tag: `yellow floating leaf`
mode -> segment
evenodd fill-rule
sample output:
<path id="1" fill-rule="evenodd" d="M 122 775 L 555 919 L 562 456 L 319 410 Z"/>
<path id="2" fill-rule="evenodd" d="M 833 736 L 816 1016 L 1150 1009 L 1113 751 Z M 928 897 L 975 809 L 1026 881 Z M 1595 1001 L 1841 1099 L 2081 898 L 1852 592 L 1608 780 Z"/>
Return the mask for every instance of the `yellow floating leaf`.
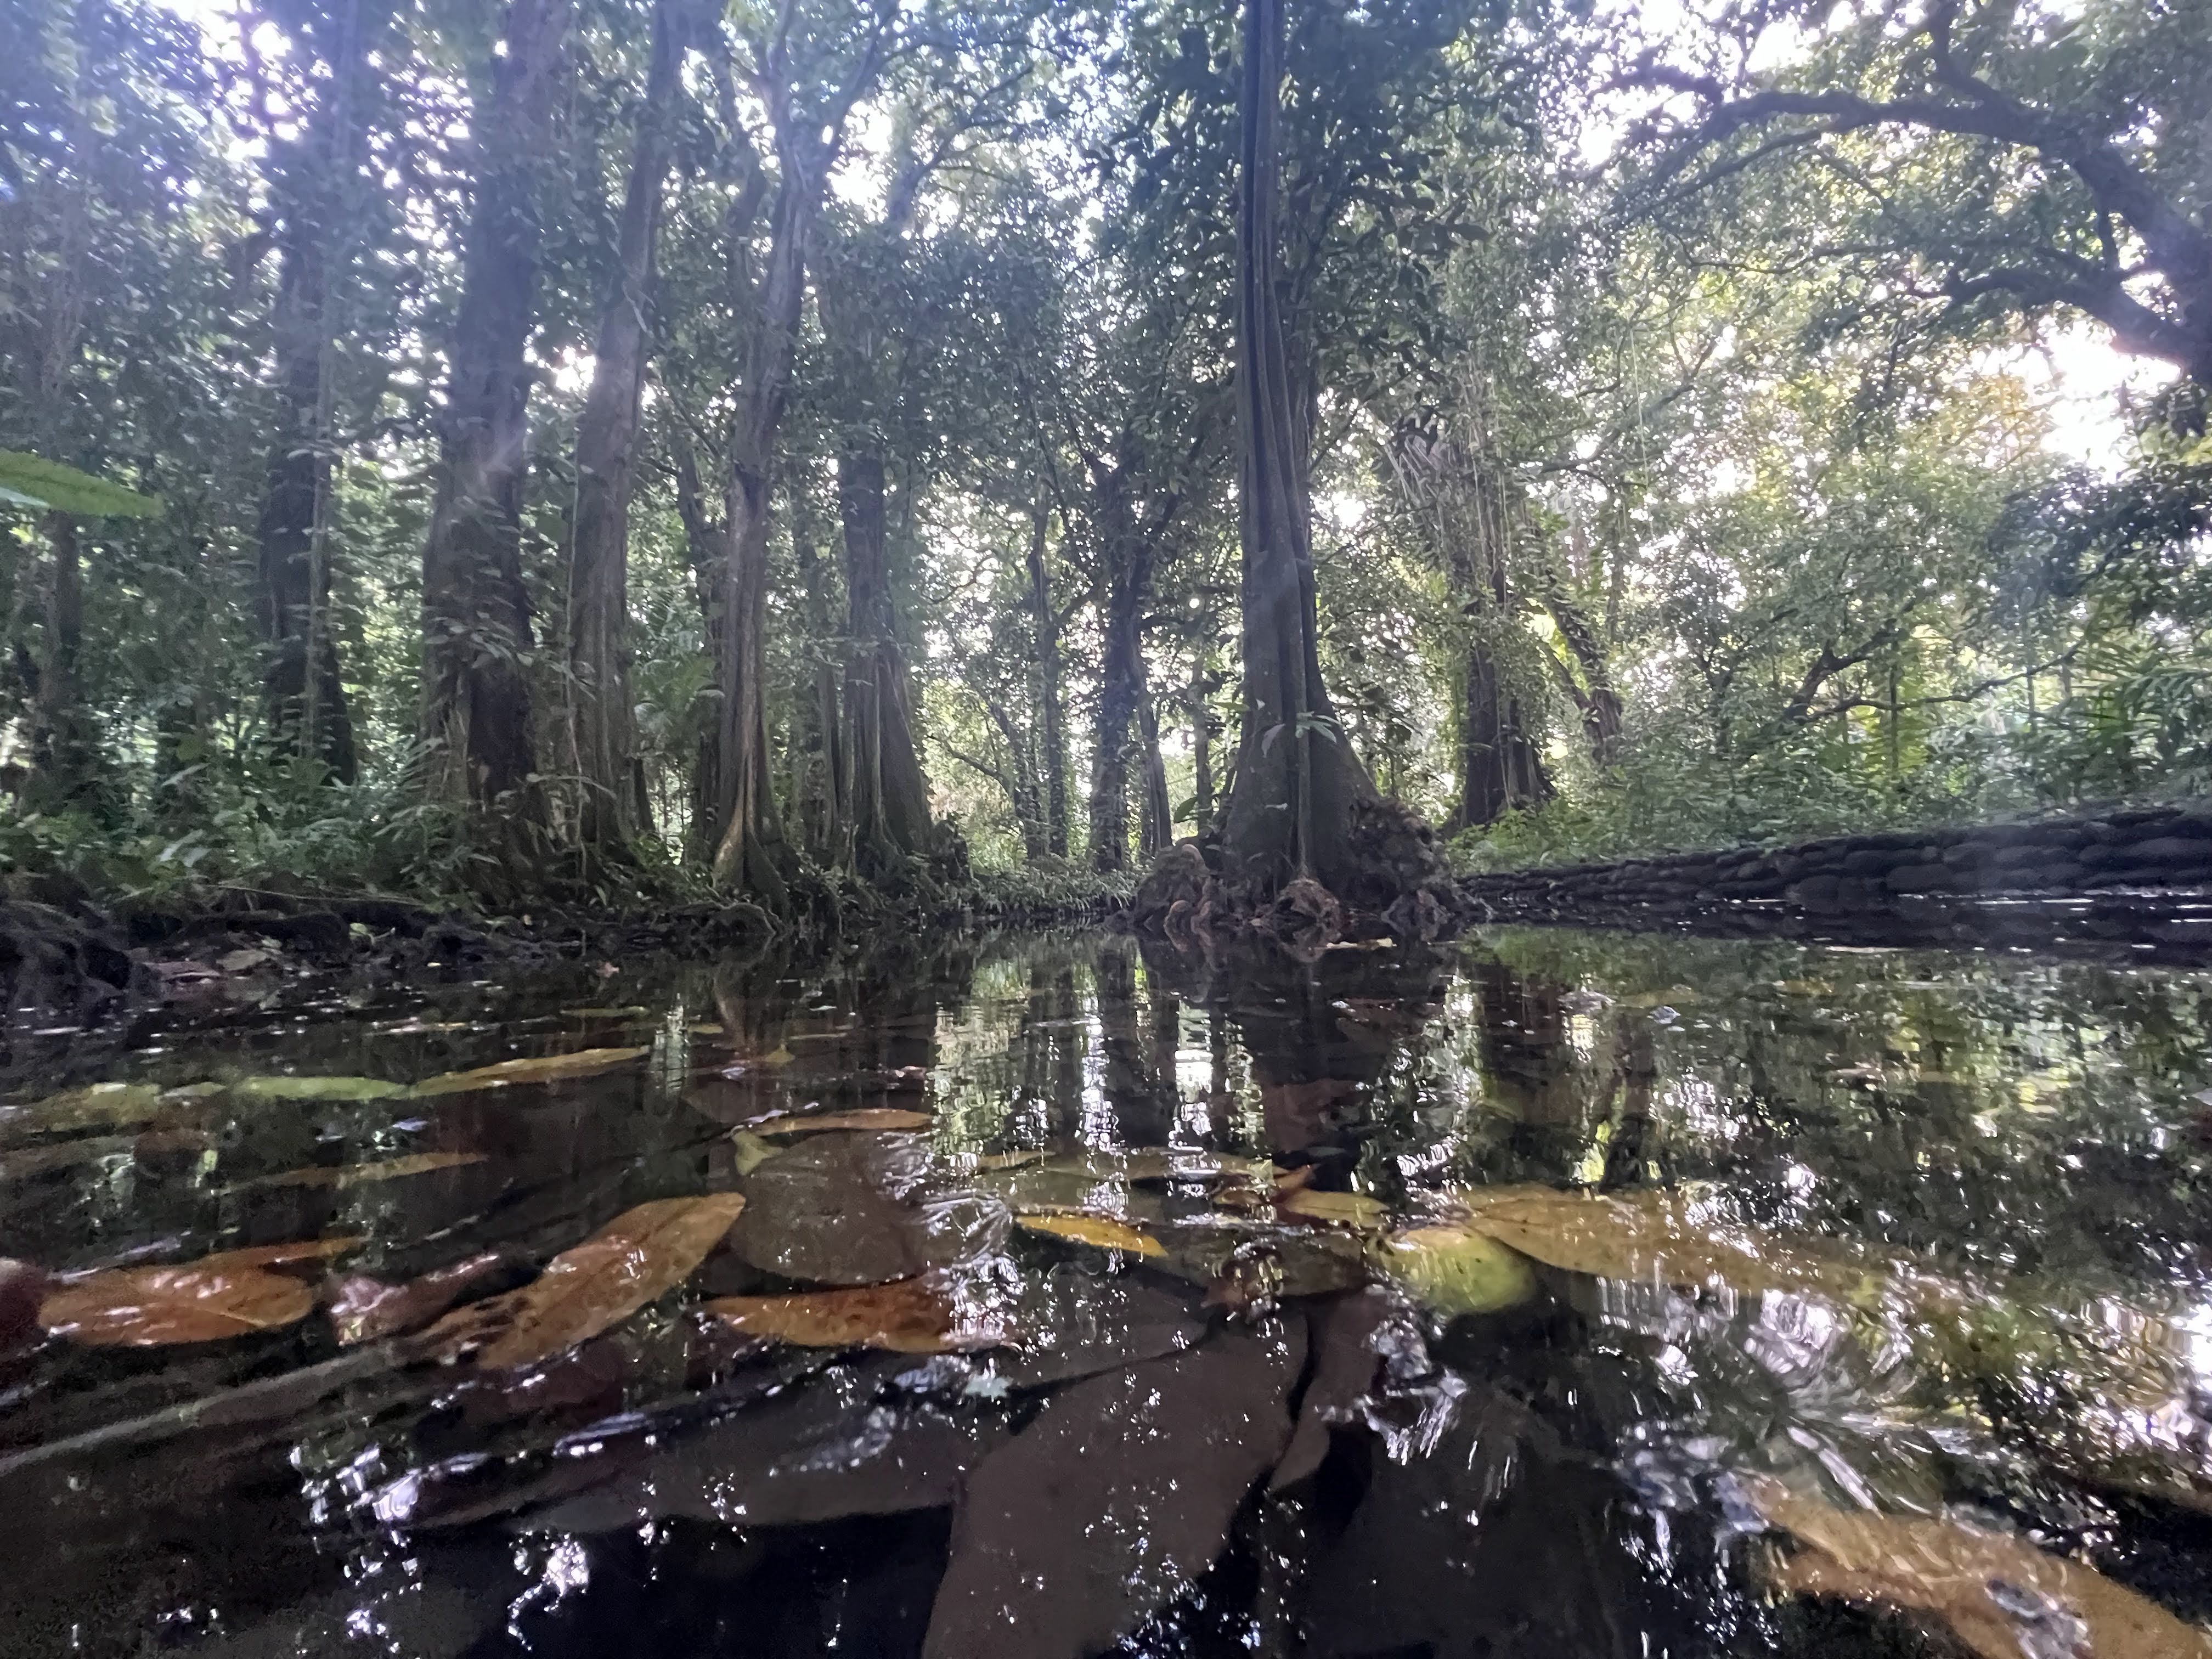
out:
<path id="1" fill-rule="evenodd" d="M 750 1130 L 741 1128 L 732 1132 L 729 1139 L 734 1150 L 732 1162 L 737 1174 L 741 1176 L 748 1175 L 786 1149 L 771 1144 Z"/>
<path id="2" fill-rule="evenodd" d="M 829 1131 L 911 1132 L 931 1127 L 935 1121 L 931 1114 L 896 1109 L 863 1109 L 848 1112 L 780 1116 L 752 1126 L 761 1136 L 790 1135 Z"/>
<path id="3" fill-rule="evenodd" d="M 703 1022 L 690 1024 L 688 1029 L 690 1035 L 700 1036 L 719 1036 L 725 1034 L 725 1027 L 719 1023 Z"/>
<path id="4" fill-rule="evenodd" d="M 981 1172 L 1018 1169 L 1043 1159 L 1047 1154 L 1042 1150 L 1030 1149 L 982 1155 L 976 1158 L 975 1167 Z"/>
<path id="5" fill-rule="evenodd" d="M 1935 1615 L 1984 1659 L 2019 1659 L 2023 1652 L 2052 1651 L 2112 1659 L 2201 1659 L 2212 1653 L 2212 1636 L 2086 1565 L 2049 1553 L 2014 1535 L 1971 1528 L 1954 1521 L 1846 1510 L 1795 1492 L 1771 1478 L 1758 1477 L 1743 1483 L 1753 1505 L 1770 1525 L 1796 1540 L 1796 1552 L 1773 1559 L 1770 1570 L 1778 1589 L 1795 1593 L 1880 1604 Z"/>
<path id="6" fill-rule="evenodd" d="M 957 1306 L 940 1281 L 927 1274 L 873 1286 L 780 1296 L 726 1297 L 708 1303 L 705 1310 L 745 1334 L 808 1346 L 862 1346 L 908 1353 L 937 1353 L 973 1351 L 1005 1342 L 1007 1333 L 997 1324 L 963 1325 Z"/>
<path id="7" fill-rule="evenodd" d="M 0 1130 L 14 1133 L 52 1133 L 92 1127 L 125 1127 L 151 1121 L 161 1114 L 161 1091 L 157 1085 L 142 1084 L 99 1083 L 20 1105 L 0 1106 Z"/>
<path id="8" fill-rule="evenodd" d="M 1102 1248 L 1150 1257 L 1164 1255 L 1164 1247 L 1154 1238 L 1120 1222 L 1098 1217 L 1067 1212 L 1018 1214 L 1016 1222 L 1024 1229 Z"/>
<path id="9" fill-rule="evenodd" d="M 590 1048 L 551 1055 L 514 1059 L 463 1072 L 441 1074 L 415 1085 L 410 1092 L 416 1097 L 428 1097 L 520 1084 L 549 1083 L 599 1073 L 643 1056 L 650 1051 L 643 1047 Z"/>
<path id="10" fill-rule="evenodd" d="M 233 1092 L 251 1097 L 306 1101 L 321 1100 L 374 1101 L 406 1094 L 408 1086 L 386 1079 L 347 1076 L 269 1076 L 245 1078 L 229 1085 Z"/>
<path id="11" fill-rule="evenodd" d="M 1294 1188 L 1279 1194 L 1277 1206 L 1281 1212 L 1305 1219 L 1361 1226 L 1378 1225 L 1388 1220 L 1390 1207 L 1374 1197 L 1362 1193 L 1316 1190 L 1310 1188 Z"/>
<path id="12" fill-rule="evenodd" d="M 560 1354 L 601 1333 L 684 1281 L 726 1233 L 745 1205 L 743 1194 L 726 1194 L 651 1201 L 624 1212 L 592 1237 L 553 1258 L 539 1278 L 521 1288 L 460 1310 L 425 1334 L 425 1349 L 449 1358 L 475 1348 L 478 1364 L 487 1369 L 509 1370 Z"/>
<path id="13" fill-rule="evenodd" d="M 304 1316 L 315 1305 L 313 1291 L 296 1279 L 269 1271 L 272 1266 L 334 1255 L 361 1243 L 356 1238 L 307 1241 L 218 1253 L 189 1264 L 102 1271 L 64 1285 L 46 1297 L 40 1308 L 39 1322 L 49 1333 L 93 1346 L 149 1346 L 222 1340 L 289 1326 Z"/>
<path id="14" fill-rule="evenodd" d="M 1382 1264 L 1415 1297 L 1444 1316 L 1494 1311 L 1518 1304 L 1535 1294 L 1535 1279 L 1527 1258 L 1491 1237 L 1469 1227 L 1446 1225 L 1411 1229 L 1391 1235 L 1381 1252 Z"/>
<path id="15" fill-rule="evenodd" d="M 453 1152 L 432 1152 L 409 1155 L 381 1162 L 359 1165 L 304 1168 L 264 1178 L 246 1185 L 316 1187 L 342 1189 L 358 1185 L 388 1181 L 445 1169 L 487 1162 L 486 1154 Z"/>

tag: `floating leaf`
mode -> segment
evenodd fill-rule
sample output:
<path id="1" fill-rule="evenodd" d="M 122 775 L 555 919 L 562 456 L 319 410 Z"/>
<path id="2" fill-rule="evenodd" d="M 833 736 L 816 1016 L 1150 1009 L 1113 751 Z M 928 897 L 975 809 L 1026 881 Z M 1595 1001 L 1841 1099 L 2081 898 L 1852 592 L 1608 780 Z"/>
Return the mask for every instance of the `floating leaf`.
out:
<path id="1" fill-rule="evenodd" d="M 1205 1319 L 1182 1298 L 1133 1274 L 1100 1275 L 1085 1264 L 1068 1263 L 1042 1274 L 1023 1277 L 1006 1313 L 1018 1347 L 994 1353 L 984 1362 L 991 1377 L 1012 1389 L 1037 1388 L 1195 1348 L 1207 1331 Z"/>
<path id="2" fill-rule="evenodd" d="M 1602 1278 L 1690 1287 L 1718 1284 L 1747 1295 L 1772 1291 L 1816 1293 L 1850 1305 L 1894 1295 L 1924 1310 L 1965 1310 L 1974 1300 L 1962 1288 L 1898 1264 L 1859 1261 L 1832 1245 L 1789 1241 L 1728 1224 L 1689 1194 L 1656 1190 L 1602 1195 L 1579 1194 L 1536 1186 L 1467 1190 L 1457 1194 L 1468 1211 L 1466 1224 L 1549 1267 Z"/>
<path id="3" fill-rule="evenodd" d="M 230 1085 L 233 1091 L 250 1097 L 304 1101 L 326 1100 L 362 1102 L 388 1098 L 408 1093 L 407 1085 L 380 1079 L 344 1076 L 261 1076 L 240 1079 Z"/>
<path id="4" fill-rule="evenodd" d="M 2212 1655 L 2212 1638 L 2136 1593 L 2081 1564 L 2047 1553 L 2015 1536 L 1969 1527 L 1955 1521 L 1846 1510 L 1795 1492 L 1771 1477 L 1755 1477 L 1743 1482 L 1745 1493 L 1765 1521 L 1797 1542 L 1797 1550 L 1771 1563 L 1777 1588 L 1800 1594 L 1880 1604 L 1933 1614 L 1984 1659 L 2020 1659 L 2022 1654 L 2095 1655 L 2098 1659 L 2163 1659 Z"/>
<path id="5" fill-rule="evenodd" d="M 137 493 L 66 465 L 20 452 L 0 450 L 0 493 L 15 504 L 81 516 L 158 517 L 165 508 L 158 498 Z"/>
<path id="6" fill-rule="evenodd" d="M 219 1340 L 290 1325 L 313 1310 L 313 1291 L 295 1278 L 268 1271 L 270 1267 L 335 1255 L 360 1243 L 356 1239 L 334 1239 L 251 1248 L 214 1255 L 186 1265 L 103 1271 L 66 1285 L 47 1296 L 40 1308 L 39 1321 L 50 1333 L 91 1346 L 155 1346 Z"/>
<path id="7" fill-rule="evenodd" d="M 1164 1256 L 1164 1248 L 1156 1239 L 1122 1223 L 1104 1218 L 1065 1213 L 1018 1213 L 1014 1219 L 1024 1229 L 1101 1248 L 1145 1256 Z"/>
<path id="8" fill-rule="evenodd" d="M 1492 1312 L 1517 1304 L 1533 1297 L 1537 1287 L 1527 1257 L 1486 1234 L 1465 1226 L 1429 1226 L 1392 1234 L 1382 1249 L 1382 1264 L 1418 1299 L 1443 1316 Z"/>
<path id="9" fill-rule="evenodd" d="M 1132 1365 L 1069 1387 L 1048 1398 L 1029 1427 L 983 1460 L 968 1480 L 924 1646 L 924 1659 L 1078 1659 L 1109 1650 L 1152 1613 L 1187 1592 L 1218 1556 L 1250 1486 L 1276 1463 L 1291 1433 L 1285 1402 L 1304 1364 L 1304 1329 L 1303 1322 L 1260 1334 L 1234 1326 L 1192 1352 Z"/>
<path id="10" fill-rule="evenodd" d="M 886 1285 L 783 1296 L 726 1297 L 706 1304 L 704 1310 L 745 1334 L 810 1346 L 864 1346 L 900 1352 L 928 1354 L 969 1351 L 997 1346 L 1009 1336 L 1001 1322 L 963 1318 L 948 1285 L 933 1274 Z"/>
<path id="11" fill-rule="evenodd" d="M 369 1164 L 305 1168 L 262 1178 L 246 1185 L 313 1187 L 343 1189 L 358 1185 L 388 1181 L 444 1169 L 470 1165 L 487 1161 L 486 1154 L 453 1152 L 434 1152 L 413 1154 Z"/>
<path id="12" fill-rule="evenodd" d="M 557 1355 L 597 1335 L 684 1281 L 726 1235 L 747 1203 L 743 1194 L 726 1194 L 652 1201 L 627 1211 L 592 1237 L 555 1257 L 540 1277 L 526 1286 L 461 1310 L 427 1333 L 430 1349 L 450 1357 L 475 1347 L 477 1364 L 487 1370 L 508 1370 Z"/>
<path id="13" fill-rule="evenodd" d="M 585 1020 L 626 1020 L 647 1017 L 652 1011 L 642 1006 L 570 1008 L 561 1011 L 566 1018 Z"/>
<path id="14" fill-rule="evenodd" d="M 337 1282 L 330 1300 L 330 1316 L 339 1343 L 349 1346 L 414 1329 L 445 1313 L 465 1290 L 506 1266 L 505 1256 L 488 1252 L 429 1273 L 401 1285 L 363 1276 L 349 1277 Z"/>
<path id="15" fill-rule="evenodd" d="M 1314 1375 L 1302 1398 L 1294 1434 L 1269 1480 L 1270 1491 L 1282 1491 L 1314 1474 L 1325 1458 L 1333 1426 L 1352 1419 L 1382 1363 L 1375 1336 L 1399 1310 L 1395 1299 L 1384 1291 L 1370 1288 L 1357 1293 L 1334 1297 L 1312 1310 L 1309 1316 L 1309 1345 L 1315 1356 Z"/>
<path id="16" fill-rule="evenodd" d="M 930 1128 L 936 1121 L 931 1114 L 896 1109 L 862 1109 L 848 1112 L 779 1116 L 752 1126 L 759 1136 L 791 1135 L 828 1131 L 873 1131 L 902 1133 Z"/>
<path id="17" fill-rule="evenodd" d="M 1042 1150 L 1029 1149 L 981 1155 L 975 1161 L 975 1167 L 978 1171 L 989 1172 L 1019 1169 L 1042 1160 L 1047 1156 Z"/>
<path id="18" fill-rule="evenodd" d="M 1316 1190 L 1310 1188 L 1295 1188 L 1279 1194 L 1277 1208 L 1283 1213 L 1309 1220 L 1364 1227 L 1380 1225 L 1389 1218 L 1389 1206 L 1370 1194 L 1352 1192 Z"/>
<path id="19" fill-rule="evenodd" d="M 21 1105 L 0 1107 L 0 1129 L 18 1133 L 52 1133 L 94 1127 L 125 1127 L 152 1121 L 162 1115 L 162 1091 L 157 1085 L 109 1082 L 93 1085 Z"/>
<path id="20" fill-rule="evenodd" d="M 811 1136 L 745 1177 L 749 1206 L 731 1235 L 731 1247 L 744 1261 L 765 1271 L 823 1285 L 886 1284 L 995 1249 L 1004 1236 L 1006 1210 L 996 1200 L 969 1190 L 940 1193 L 931 1188 L 927 1144 L 910 1134 L 851 1133 Z"/>
<path id="21" fill-rule="evenodd" d="M 428 1097 L 520 1084 L 549 1083 L 598 1073 L 646 1055 L 650 1050 L 643 1047 L 591 1048 L 545 1056 L 519 1058 L 459 1073 L 441 1074 L 415 1085 L 410 1092 L 416 1097 Z"/>

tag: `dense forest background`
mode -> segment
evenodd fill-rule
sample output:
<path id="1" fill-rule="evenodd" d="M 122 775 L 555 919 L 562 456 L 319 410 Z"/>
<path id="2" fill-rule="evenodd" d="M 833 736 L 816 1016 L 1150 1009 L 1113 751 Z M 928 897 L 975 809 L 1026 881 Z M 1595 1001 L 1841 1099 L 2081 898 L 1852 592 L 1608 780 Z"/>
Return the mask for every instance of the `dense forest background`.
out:
<path id="1" fill-rule="evenodd" d="M 603 896 L 713 884 L 771 908 L 802 883 L 888 892 L 1024 867 L 1049 889 L 1116 878 L 1214 818 L 1240 745 L 1239 30 L 1235 9 L 1174 0 L 10 0 L 0 20 L 1 860 L 114 884 L 304 879 L 513 898 L 549 883 Z M 1612 7 L 1547 0 L 1288 0 L 1270 211 L 1291 425 L 1310 459 L 1313 581 L 1334 714 L 1379 784 L 1431 817 L 1473 864 L 1758 839 L 2212 787 L 2212 3 L 2199 0 Z"/>

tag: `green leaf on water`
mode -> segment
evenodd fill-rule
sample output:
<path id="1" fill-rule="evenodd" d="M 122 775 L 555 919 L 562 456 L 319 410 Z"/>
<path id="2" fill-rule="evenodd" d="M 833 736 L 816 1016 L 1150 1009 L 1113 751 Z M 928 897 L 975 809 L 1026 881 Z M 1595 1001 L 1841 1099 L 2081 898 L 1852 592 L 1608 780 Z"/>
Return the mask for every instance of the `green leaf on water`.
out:
<path id="1" fill-rule="evenodd" d="M 231 1085 L 234 1093 L 257 1098 L 307 1101 L 325 1100 L 366 1102 L 392 1097 L 407 1092 L 407 1085 L 383 1079 L 354 1076 L 308 1076 L 270 1075 L 244 1079 Z"/>
<path id="2" fill-rule="evenodd" d="M 1500 1310 L 1531 1298 L 1537 1286 L 1528 1259 L 1495 1239 L 1464 1226 L 1429 1226 L 1402 1231 L 1391 1236 L 1378 1251 L 1381 1265 L 1403 1284 L 1409 1293 L 1442 1316 L 1450 1316 Z"/>

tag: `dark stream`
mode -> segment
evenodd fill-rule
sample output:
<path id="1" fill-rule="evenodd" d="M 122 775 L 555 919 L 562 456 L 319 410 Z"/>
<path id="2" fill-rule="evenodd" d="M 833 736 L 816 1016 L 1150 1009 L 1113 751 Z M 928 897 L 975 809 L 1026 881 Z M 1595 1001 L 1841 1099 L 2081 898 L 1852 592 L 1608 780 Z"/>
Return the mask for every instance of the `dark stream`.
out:
<path id="1" fill-rule="evenodd" d="M 1332 950 L 1314 968 L 1205 965 L 1111 939 L 1026 936 L 793 963 L 589 964 L 556 978 L 209 1000 L 100 1048 L 64 1032 L 16 1039 L 0 1123 L 0 1655 L 860 1656 L 1063 1659 L 1097 1653 L 1382 1659 L 1867 1653 L 2118 1658 L 2212 1651 L 2212 973 L 2034 959 L 1528 931 L 1488 933 L 1433 953 Z M 471 1069 L 591 1049 L 573 1068 Z"/>

